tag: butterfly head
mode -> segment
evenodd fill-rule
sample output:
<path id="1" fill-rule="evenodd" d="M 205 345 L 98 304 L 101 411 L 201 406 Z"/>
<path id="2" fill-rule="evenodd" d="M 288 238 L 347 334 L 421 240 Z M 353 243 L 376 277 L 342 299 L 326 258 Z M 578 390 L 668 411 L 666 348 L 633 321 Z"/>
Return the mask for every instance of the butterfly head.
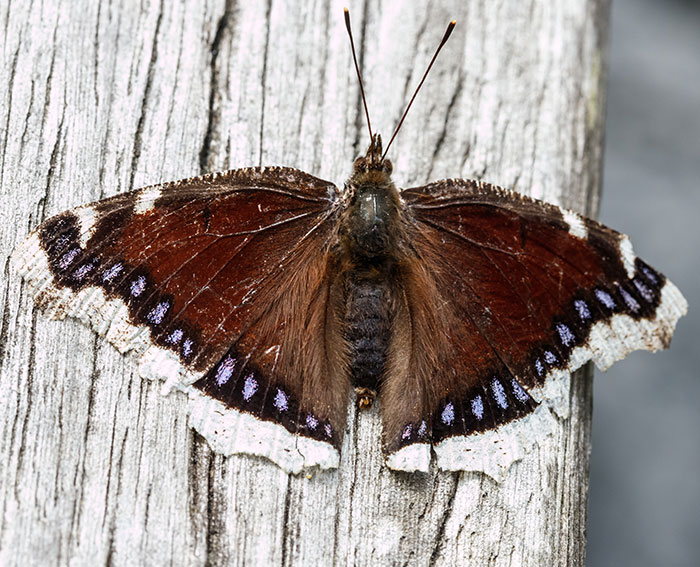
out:
<path id="1" fill-rule="evenodd" d="M 349 182 L 352 185 L 380 185 L 391 184 L 390 178 L 393 168 L 391 161 L 383 157 L 381 135 L 376 133 L 373 137 L 365 155 L 356 159 L 353 165 L 353 172 Z"/>

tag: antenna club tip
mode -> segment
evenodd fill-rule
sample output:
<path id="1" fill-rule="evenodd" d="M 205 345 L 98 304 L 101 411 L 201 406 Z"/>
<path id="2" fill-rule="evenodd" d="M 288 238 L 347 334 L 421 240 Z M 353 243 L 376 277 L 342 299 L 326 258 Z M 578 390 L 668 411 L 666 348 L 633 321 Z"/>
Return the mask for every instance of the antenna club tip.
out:
<path id="1" fill-rule="evenodd" d="M 453 27 L 456 25 L 456 20 L 451 20 L 449 25 Z"/>
<path id="2" fill-rule="evenodd" d="M 346 7 L 344 7 L 343 10 L 345 14 L 348 14 L 349 13 L 349 9 Z"/>

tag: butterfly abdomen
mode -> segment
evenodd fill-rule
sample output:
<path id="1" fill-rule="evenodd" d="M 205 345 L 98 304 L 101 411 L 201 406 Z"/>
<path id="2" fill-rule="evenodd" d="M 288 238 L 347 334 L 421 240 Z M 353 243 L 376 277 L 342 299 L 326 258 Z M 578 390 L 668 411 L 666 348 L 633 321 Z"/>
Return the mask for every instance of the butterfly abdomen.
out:
<path id="1" fill-rule="evenodd" d="M 345 335 L 350 353 L 351 382 L 358 391 L 360 406 L 370 406 L 379 386 L 385 370 L 393 316 L 392 311 L 391 290 L 389 279 L 383 270 L 377 269 L 360 270 L 347 274 L 345 289 L 345 315 L 344 319 Z"/>

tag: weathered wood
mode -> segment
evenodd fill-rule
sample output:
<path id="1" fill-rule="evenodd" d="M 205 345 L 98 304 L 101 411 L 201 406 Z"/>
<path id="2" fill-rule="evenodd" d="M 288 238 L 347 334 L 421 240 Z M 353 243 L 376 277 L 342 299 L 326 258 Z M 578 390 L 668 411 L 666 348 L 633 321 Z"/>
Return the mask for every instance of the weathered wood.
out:
<path id="1" fill-rule="evenodd" d="M 591 394 L 591 373 L 577 374 L 570 393 L 572 416 L 560 421 L 557 436 L 515 465 L 502 485 L 475 473 L 396 474 L 382 466 L 377 412 L 350 416 L 340 470 L 292 477 L 266 461 L 246 456 L 221 458 L 187 427 L 185 399 L 179 394 L 161 398 L 158 385 L 140 380 L 132 363 L 75 321 L 49 322 L 34 310 L 19 279 L 9 277 L 8 254 L 39 221 L 64 209 L 142 185 L 189 176 L 204 171 L 259 164 L 289 164 L 342 184 L 353 159 L 368 142 L 342 17 L 342 3 L 184 1 L 27 3 L 7 0 L 0 8 L 3 59 L 0 68 L 0 137 L 2 288 L 0 407 L 0 565 L 172 564 L 359 565 L 582 565 L 584 556 Z M 392 150 L 397 184 L 406 186 L 444 177 L 477 177 L 592 214 L 596 211 L 600 178 L 607 0 L 508 2 L 455 2 L 349 3 L 375 128 L 389 134 L 450 18 L 459 22 Z"/>

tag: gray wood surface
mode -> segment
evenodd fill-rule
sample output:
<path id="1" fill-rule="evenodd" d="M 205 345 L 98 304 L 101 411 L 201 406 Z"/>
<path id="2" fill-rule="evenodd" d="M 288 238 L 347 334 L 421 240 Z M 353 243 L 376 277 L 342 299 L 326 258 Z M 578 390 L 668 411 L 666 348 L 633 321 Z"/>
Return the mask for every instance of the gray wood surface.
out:
<path id="1" fill-rule="evenodd" d="M 34 309 L 20 280 L 10 277 L 7 259 L 12 249 L 42 220 L 65 209 L 132 188 L 209 171 L 258 164 L 292 165 L 341 184 L 350 172 L 352 160 L 368 142 L 339 2 L 111 1 L 34 2 L 3 0 L 0 4 L 0 181 L 2 284 L 0 288 L 0 565 L 583 565 L 591 400 L 591 372 L 578 373 L 571 384 L 571 418 L 560 420 L 557 436 L 515 465 L 502 485 L 477 473 L 396 474 L 381 464 L 378 413 L 350 415 L 340 470 L 292 477 L 260 458 L 216 456 L 187 426 L 185 398 L 177 394 L 162 398 L 158 386 L 138 378 L 133 363 L 74 321 L 50 322 Z M 598 199 L 602 134 L 607 0 L 456 1 L 452 2 L 349 2 L 375 129 L 388 136 L 450 18 L 459 22 L 392 150 L 396 183 L 405 187 L 444 177 L 477 177 L 595 215 Z"/>

